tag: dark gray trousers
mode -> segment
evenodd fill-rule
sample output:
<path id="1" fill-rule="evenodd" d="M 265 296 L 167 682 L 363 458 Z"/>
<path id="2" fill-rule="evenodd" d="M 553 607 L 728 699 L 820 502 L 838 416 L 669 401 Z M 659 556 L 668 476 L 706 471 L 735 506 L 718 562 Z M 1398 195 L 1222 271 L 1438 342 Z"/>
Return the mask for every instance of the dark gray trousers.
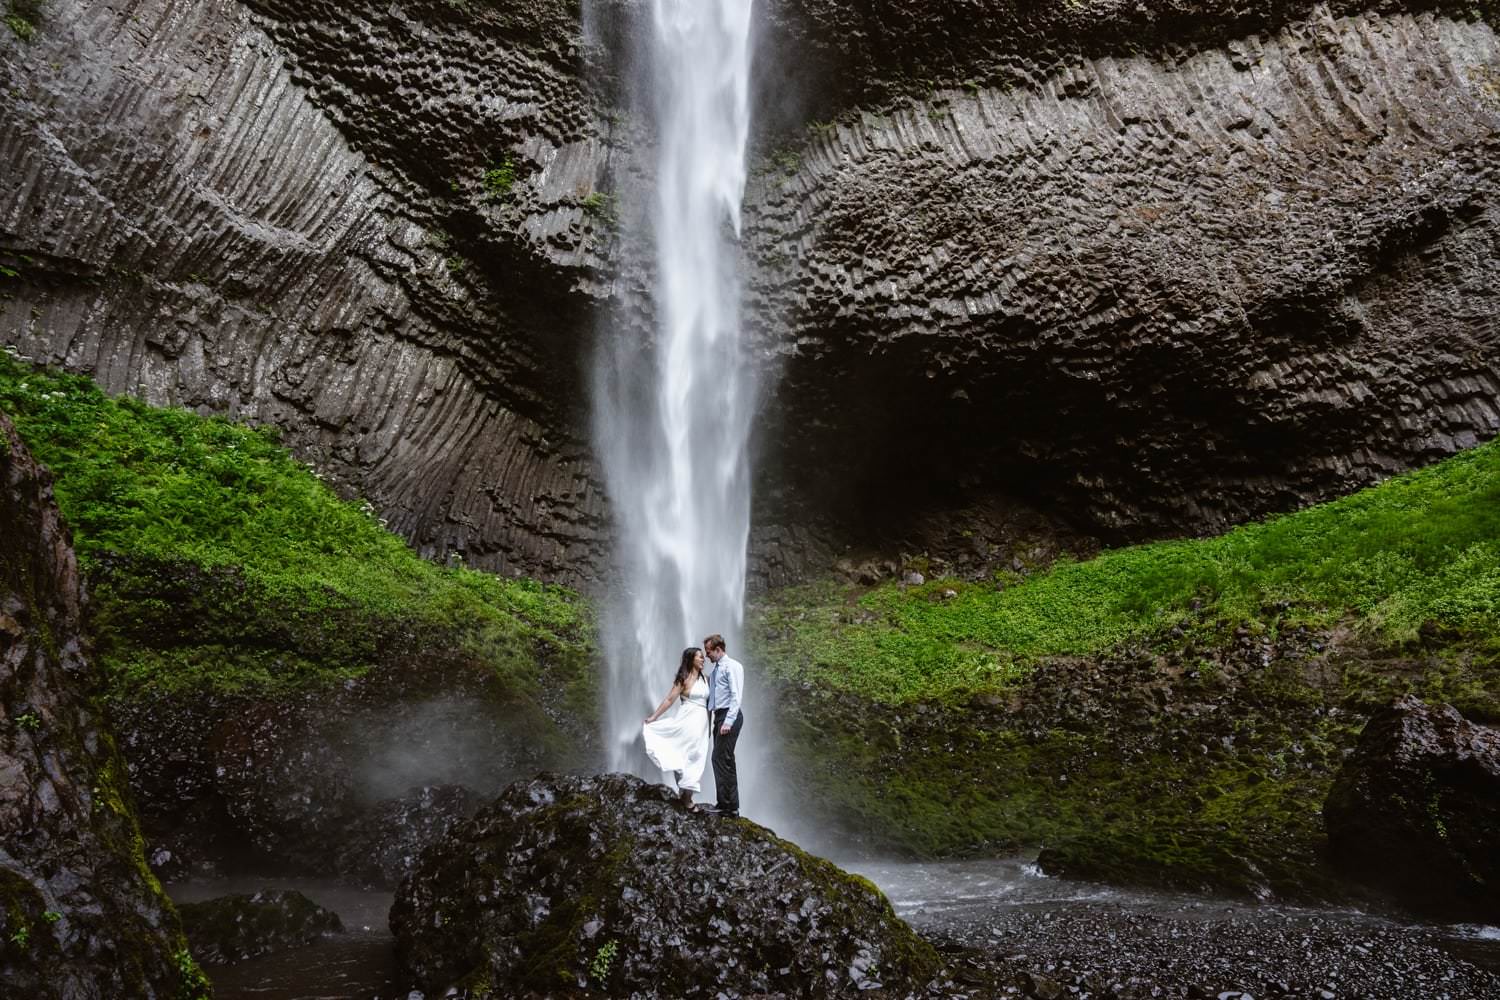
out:
<path id="1" fill-rule="evenodd" d="M 739 802 L 735 749 L 744 721 L 743 710 L 738 714 L 729 734 L 721 735 L 720 731 L 728 709 L 715 709 L 712 728 L 713 739 L 712 762 L 716 788 L 716 807 L 721 812 L 739 813 Z"/>

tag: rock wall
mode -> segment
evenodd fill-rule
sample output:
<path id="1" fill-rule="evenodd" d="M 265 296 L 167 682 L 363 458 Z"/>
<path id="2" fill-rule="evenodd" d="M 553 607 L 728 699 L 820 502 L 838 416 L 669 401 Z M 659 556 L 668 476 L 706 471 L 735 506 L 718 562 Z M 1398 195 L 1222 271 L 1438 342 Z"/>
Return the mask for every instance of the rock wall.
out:
<path id="1" fill-rule="evenodd" d="M 1243 3 L 1022 5 L 974 0 L 855 4 L 842 0 L 777 0 L 762 7 L 761 147 L 746 210 L 750 323 L 767 390 L 754 553 L 765 579 L 787 580 L 856 542 L 903 536 L 912 522 L 982 505 L 1038 507 L 1086 534 L 1118 538 L 1199 532 L 1346 491 L 1484 439 L 1498 430 L 1495 283 L 1500 72 L 1493 6 Z M 36 358 L 95 373 L 108 389 L 282 426 L 297 452 L 377 506 L 423 553 L 577 584 L 605 576 L 609 512 L 589 450 L 588 371 L 598 334 L 649 337 L 650 266 L 631 232 L 650 188 L 648 147 L 618 53 L 644 8 L 634 0 L 515 3 L 132 0 L 48 0 L 32 41 L 0 38 L 0 80 L 15 97 L 0 110 L 0 265 L 0 337 Z"/>
<path id="2" fill-rule="evenodd" d="M 372 6 L 370 20 L 331 4 L 256 4 L 146 0 L 118 4 L 48 0 L 31 42 L 0 32 L 0 83 L 11 96 L 0 113 L 0 257 L 11 273 L 0 290 L 0 332 L 5 342 L 40 360 L 93 373 L 108 390 L 282 426 L 290 445 L 330 476 L 369 497 L 427 555 L 459 554 L 476 564 L 573 580 L 599 559 L 602 502 L 578 428 L 577 359 L 587 299 L 558 264 L 587 254 L 583 198 L 600 168 L 583 93 L 556 68 L 556 4 L 541 6 L 532 36 L 505 35 L 526 17 L 460 11 L 444 3 Z"/>
<path id="3" fill-rule="evenodd" d="M 0 995 L 63 1000 L 104 1000 L 108 998 L 199 998 L 208 995 L 207 985 L 188 956 L 175 913 L 147 869 L 119 754 L 90 699 L 96 679 L 82 632 L 82 595 L 76 559 L 51 493 L 51 477 L 29 456 L 8 419 L 0 413 L 0 688 Z"/>
<path id="4" fill-rule="evenodd" d="M 778 318 L 761 335 L 786 361 L 773 410 L 784 413 L 779 449 L 794 481 L 828 484 L 822 508 L 894 493 L 909 508 L 937 490 L 1016 490 L 1057 503 L 1074 519 L 1116 537 L 1206 530 L 1337 494 L 1474 444 L 1500 430 L 1500 332 L 1493 261 L 1500 250 L 1500 46 L 1490 23 L 1424 14 L 1334 16 L 1318 7 L 1308 19 L 1198 52 L 1077 57 L 1022 85 L 943 87 L 814 126 L 766 163 L 750 200 L 758 315 Z"/>

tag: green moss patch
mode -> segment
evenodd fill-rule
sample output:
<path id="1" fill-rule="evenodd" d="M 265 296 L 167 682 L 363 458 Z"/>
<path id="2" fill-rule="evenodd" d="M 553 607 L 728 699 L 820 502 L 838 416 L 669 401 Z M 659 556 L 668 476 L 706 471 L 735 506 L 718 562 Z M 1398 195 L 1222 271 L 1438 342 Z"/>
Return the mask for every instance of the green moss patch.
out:
<path id="1" fill-rule="evenodd" d="M 584 698 L 581 677 L 590 657 L 591 611 L 577 595 L 559 588 L 426 562 L 379 522 L 368 503 L 345 500 L 276 441 L 276 433 L 178 409 L 152 407 L 128 397 L 109 398 L 89 379 L 35 368 L 0 354 L 0 402 L 36 455 L 56 476 L 56 494 L 94 593 L 101 658 L 116 693 L 194 689 L 280 694 L 337 682 L 367 671 L 391 646 L 435 642 L 489 665 L 507 687 L 523 695 L 540 689 L 539 663 L 548 663 L 547 684 Z"/>
<path id="2" fill-rule="evenodd" d="M 1101 654 L 1129 642 L 1192 627 L 1203 618 L 1261 622 L 1270 607 L 1282 621 L 1323 628 L 1345 623 L 1370 640 L 1393 644 L 1413 640 L 1423 629 L 1493 646 L 1500 633 L 1500 441 L 1492 443 L 1337 501 L 1239 528 L 1217 538 L 1156 543 L 1114 550 L 1084 562 L 1065 562 L 1025 579 L 1008 573 L 993 581 L 935 580 L 914 588 L 890 583 L 867 591 L 827 581 L 776 593 L 752 611 L 762 661 L 782 678 L 836 687 L 889 705 L 1011 687 L 1039 658 Z"/>

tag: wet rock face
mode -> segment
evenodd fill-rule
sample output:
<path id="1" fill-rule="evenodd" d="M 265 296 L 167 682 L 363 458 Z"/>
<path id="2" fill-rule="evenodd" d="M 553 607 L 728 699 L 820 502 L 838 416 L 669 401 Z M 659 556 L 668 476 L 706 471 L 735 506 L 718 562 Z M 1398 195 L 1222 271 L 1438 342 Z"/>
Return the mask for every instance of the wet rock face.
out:
<path id="1" fill-rule="evenodd" d="M 463 786 L 448 785 L 417 788 L 401 797 L 384 801 L 359 822 L 352 836 L 347 835 L 336 863 L 340 874 L 370 883 L 394 886 L 413 872 L 423 850 L 439 841 L 450 830 L 475 812 L 481 803 L 479 796 Z"/>
<path id="2" fill-rule="evenodd" d="M 9 420 L 0 413 L 0 719 L 0 994 L 11 998 L 199 997 L 198 982 L 181 966 L 182 942 L 175 915 L 145 866 L 120 757 L 90 698 L 96 678 L 81 627 L 82 597 L 76 560 L 52 495 L 49 475 L 29 456 Z"/>
<path id="3" fill-rule="evenodd" d="M 178 907 L 193 956 L 206 965 L 224 965 L 313 943 L 325 936 L 343 931 L 342 923 L 336 914 L 319 906 L 299 892 L 291 890 L 270 890 L 251 894 L 236 894 L 197 903 L 182 904 Z"/>
<path id="4" fill-rule="evenodd" d="M 1324 807 L 1331 861 L 1364 883 L 1389 891 L 1408 904 L 1427 911 L 1490 921 L 1500 919 L 1500 731 L 1470 723 L 1449 705 L 1432 706 L 1407 696 L 1369 719 L 1356 750 L 1338 774 Z"/>
<path id="5" fill-rule="evenodd" d="M 89 0 L 47 0 L 30 43 L 0 37 L 0 87 L 13 96 L 0 113 L 0 261 L 10 270 L 0 302 L 0 340 L 38 359 L 94 374 L 107 390 L 281 426 L 287 443 L 342 487 L 368 497 L 426 555 L 461 554 L 470 564 L 579 582 L 602 557 L 602 499 L 586 449 L 576 377 L 592 294 L 573 289 L 597 261 L 600 222 L 581 206 L 600 181 L 604 161 L 588 94 L 575 76 L 579 25 L 567 5 L 252 3 L 147 0 L 123 6 Z"/>
<path id="6" fill-rule="evenodd" d="M 275 699 L 199 693 L 124 700 L 114 710 L 132 783 L 138 794 L 151 865 L 164 877 L 242 871 L 311 875 L 335 874 L 371 884 L 394 886 L 408 871 L 422 849 L 510 781 L 545 767 L 593 767 L 593 734 L 587 720 L 572 719 L 559 728 L 544 714 L 548 706 L 505 701 L 492 675 L 473 664 L 426 659 L 419 671 L 399 656 L 393 665 L 339 687 Z"/>
<path id="7" fill-rule="evenodd" d="M 1172 48 L 1177 23 L 1170 5 L 1145 56 L 1045 48 L 1034 62 L 1016 54 L 1001 86 L 983 75 L 847 115 L 808 131 L 763 170 L 748 199 L 746 231 L 758 266 L 752 284 L 766 344 L 787 358 L 773 411 L 784 414 L 778 446 L 794 482 L 824 483 L 862 501 L 906 491 L 905 506 L 966 481 L 969 496 L 1021 487 L 1060 501 L 1054 508 L 1113 537 L 1208 529 L 1339 493 L 1474 444 L 1500 430 L 1500 327 L 1487 303 L 1497 294 L 1491 261 L 1500 249 L 1500 44 L 1489 22 L 1407 14 L 1331 16 L 1326 8 L 1305 8 L 1306 17 L 1195 50 Z M 932 3 L 910 8 L 943 10 L 895 51 L 909 51 L 984 5 Z M 804 4 L 819 23 L 903 18 L 891 6 L 857 15 L 849 4 Z M 853 35 L 853 54 L 872 66 L 880 32 Z M 1006 40 L 976 26 L 976 45 L 1002 52 Z"/>
<path id="8" fill-rule="evenodd" d="M 491 985 L 552 996 L 586 989 L 612 996 L 709 996 L 731 994 L 845 995 L 880 984 L 902 993 L 921 987 L 936 967 L 936 956 L 893 913 L 875 887 L 797 849 L 747 820 L 725 821 L 681 807 L 668 790 L 625 775 L 565 779 L 545 776 L 517 783 L 427 854 L 400 891 L 390 916 L 401 959 L 431 995 L 455 984 L 478 992 Z"/>

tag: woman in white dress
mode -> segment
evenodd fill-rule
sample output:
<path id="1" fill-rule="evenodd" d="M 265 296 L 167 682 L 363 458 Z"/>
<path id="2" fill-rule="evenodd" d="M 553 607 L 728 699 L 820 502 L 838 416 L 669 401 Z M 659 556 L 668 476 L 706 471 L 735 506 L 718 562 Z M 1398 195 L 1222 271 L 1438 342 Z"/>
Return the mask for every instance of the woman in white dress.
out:
<path id="1" fill-rule="evenodd" d="M 646 752 L 651 761 L 676 780 L 681 801 L 691 808 L 694 796 L 699 789 L 709 750 L 711 720 L 707 708 L 709 686 L 703 675 L 704 654 L 699 647 L 689 647 L 683 653 L 672 687 L 656 710 L 645 719 L 643 729 Z M 675 701 L 679 703 L 677 710 L 670 715 L 665 714 Z"/>

